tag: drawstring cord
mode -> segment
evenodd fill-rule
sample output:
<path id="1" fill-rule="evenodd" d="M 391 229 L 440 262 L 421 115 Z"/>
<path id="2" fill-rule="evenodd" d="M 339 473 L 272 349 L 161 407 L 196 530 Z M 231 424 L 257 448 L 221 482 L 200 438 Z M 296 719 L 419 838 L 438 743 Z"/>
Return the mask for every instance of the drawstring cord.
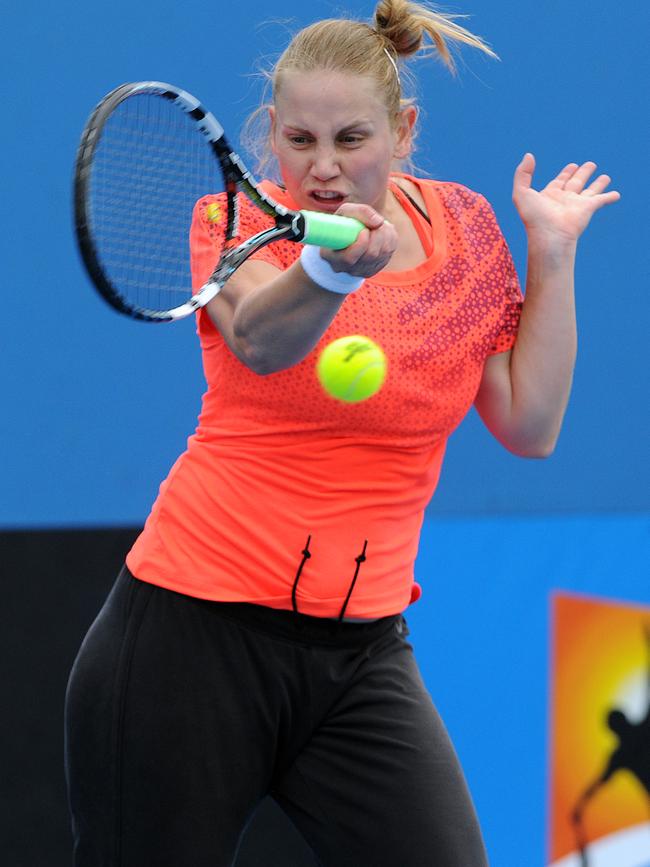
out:
<path id="1" fill-rule="evenodd" d="M 365 539 L 362 553 L 355 558 L 357 564 L 354 576 L 351 583 L 344 603 L 338 618 L 340 624 L 343 620 L 345 612 L 359 574 L 361 563 L 365 562 L 366 558 L 365 554 L 368 542 Z"/>
<path id="2" fill-rule="evenodd" d="M 352 580 L 345 600 L 337 619 L 340 624 L 343 620 L 345 613 L 360 571 L 361 564 L 366 561 L 366 553 L 368 541 L 365 539 L 362 552 L 355 558 L 356 566 L 355 572 Z M 305 564 L 312 555 L 309 550 L 309 546 L 311 541 L 311 535 L 309 535 L 305 547 L 302 552 L 303 558 L 298 568 L 297 573 L 292 588 L 291 596 L 293 612 L 299 614 L 298 610 L 296 597 L 297 593 L 297 587 Z"/>
<path id="3" fill-rule="evenodd" d="M 294 582 L 291 595 L 293 609 L 294 613 L 298 613 L 296 598 L 296 593 L 299 580 L 304 566 L 307 560 L 312 556 L 309 547 L 311 539 L 311 535 L 309 535 L 305 547 L 302 552 L 303 558 L 298 569 Z"/>

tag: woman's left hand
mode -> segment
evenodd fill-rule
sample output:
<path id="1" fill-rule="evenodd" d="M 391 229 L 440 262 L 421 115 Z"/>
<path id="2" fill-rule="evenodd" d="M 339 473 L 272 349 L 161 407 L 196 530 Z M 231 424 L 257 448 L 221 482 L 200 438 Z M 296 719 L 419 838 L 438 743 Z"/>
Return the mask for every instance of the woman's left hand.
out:
<path id="1" fill-rule="evenodd" d="M 513 200 L 529 235 L 551 242 L 575 243 L 589 223 L 595 211 L 620 199 L 620 194 L 616 191 L 605 192 L 611 181 L 609 175 L 601 174 L 587 186 L 596 166 L 594 162 L 586 162 L 579 166 L 575 163 L 569 163 L 541 192 L 532 189 L 532 181 L 535 168 L 535 158 L 531 153 L 527 153 L 515 171 L 513 189 Z"/>

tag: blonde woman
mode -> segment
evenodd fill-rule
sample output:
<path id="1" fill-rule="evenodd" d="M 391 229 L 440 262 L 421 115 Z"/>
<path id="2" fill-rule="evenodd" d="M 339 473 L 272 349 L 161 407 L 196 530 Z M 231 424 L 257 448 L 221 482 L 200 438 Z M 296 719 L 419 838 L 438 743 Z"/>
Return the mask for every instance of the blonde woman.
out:
<path id="1" fill-rule="evenodd" d="M 490 53 L 486 45 L 450 18 L 405 0 L 381 0 L 372 24 L 343 20 L 322 21 L 298 33 L 275 66 L 268 144 L 279 165 L 283 185 L 267 183 L 272 195 L 294 207 L 349 214 L 368 227 L 353 245 L 339 253 L 277 242 L 244 265 L 198 319 L 208 387 L 198 429 L 164 483 L 145 526 L 75 662 L 67 695 L 66 757 L 77 867 L 225 867 L 233 864 L 242 832 L 262 798 L 271 794 L 301 831 L 322 867 L 482 867 L 488 863 L 476 817 L 459 763 L 414 662 L 403 612 L 421 594 L 413 573 L 423 512 L 436 486 L 447 438 L 474 403 L 489 430 L 512 452 L 542 457 L 554 450 L 569 393 L 576 349 L 573 270 L 577 240 L 597 208 L 619 199 L 604 175 L 591 180 L 595 164 L 568 164 L 541 192 L 532 188 L 534 158 L 528 153 L 514 172 L 514 200 L 528 233 L 528 275 L 524 302 L 508 249 L 487 201 L 459 184 L 429 181 L 394 170 L 411 152 L 418 111 L 402 94 L 406 60 L 426 50 L 452 65 L 449 44 L 456 42 Z M 319 353 L 330 341 L 348 334 L 365 334 L 384 347 L 389 371 L 383 390 L 362 404 L 344 405 L 322 392 L 313 371 Z M 198 285 L 213 269 L 215 239 L 224 228 L 209 219 L 209 194 L 197 204 L 191 235 L 193 271 Z M 243 203 L 242 222 L 262 226 L 266 218 Z"/>

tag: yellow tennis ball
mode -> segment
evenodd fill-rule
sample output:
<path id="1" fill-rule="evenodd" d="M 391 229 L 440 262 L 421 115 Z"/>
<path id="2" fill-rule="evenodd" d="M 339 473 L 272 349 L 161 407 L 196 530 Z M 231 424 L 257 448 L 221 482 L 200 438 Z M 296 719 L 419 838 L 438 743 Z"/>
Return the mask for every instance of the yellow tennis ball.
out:
<path id="1" fill-rule="evenodd" d="M 381 348 L 369 338 L 361 335 L 352 335 L 335 340 L 324 349 L 319 358 L 317 365 L 317 374 L 321 384 L 328 394 L 335 398 L 350 403 L 360 402 L 372 396 L 382 387 L 386 374 L 386 358 Z"/>
<path id="2" fill-rule="evenodd" d="M 222 218 L 222 206 L 218 203 L 211 203 L 206 206 L 205 212 L 207 219 L 211 222 L 219 222 Z"/>

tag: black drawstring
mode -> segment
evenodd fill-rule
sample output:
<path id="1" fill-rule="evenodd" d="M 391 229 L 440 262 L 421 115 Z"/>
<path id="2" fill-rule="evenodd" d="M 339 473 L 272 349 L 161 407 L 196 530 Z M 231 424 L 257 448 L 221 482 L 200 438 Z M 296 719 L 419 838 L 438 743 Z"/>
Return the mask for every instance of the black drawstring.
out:
<path id="1" fill-rule="evenodd" d="M 343 621 L 344 615 L 358 576 L 360 569 L 361 563 L 365 562 L 366 558 L 365 554 L 368 542 L 365 539 L 362 553 L 355 558 L 357 564 L 354 576 L 351 583 L 344 603 L 338 618 L 339 623 Z"/>
<path id="2" fill-rule="evenodd" d="M 297 587 L 301 573 L 306 562 L 312 555 L 309 550 L 309 546 L 311 538 L 310 534 L 307 539 L 306 545 L 302 552 L 303 558 L 298 569 L 294 582 L 291 595 L 292 601 L 292 605 L 294 613 L 298 613 L 296 598 Z"/>
<path id="3" fill-rule="evenodd" d="M 362 552 L 355 558 L 356 566 L 355 572 L 345 600 L 338 618 L 338 623 L 342 622 L 350 599 L 359 574 L 361 565 L 366 559 L 366 552 L 368 541 L 365 539 Z M 292 606 L 294 613 L 298 613 L 297 601 L 296 600 L 297 588 L 300 578 L 302 572 L 306 562 L 312 555 L 309 549 L 311 538 L 309 534 L 305 547 L 302 552 L 303 558 L 298 568 L 296 576 L 293 584 L 291 596 L 292 602 Z"/>

